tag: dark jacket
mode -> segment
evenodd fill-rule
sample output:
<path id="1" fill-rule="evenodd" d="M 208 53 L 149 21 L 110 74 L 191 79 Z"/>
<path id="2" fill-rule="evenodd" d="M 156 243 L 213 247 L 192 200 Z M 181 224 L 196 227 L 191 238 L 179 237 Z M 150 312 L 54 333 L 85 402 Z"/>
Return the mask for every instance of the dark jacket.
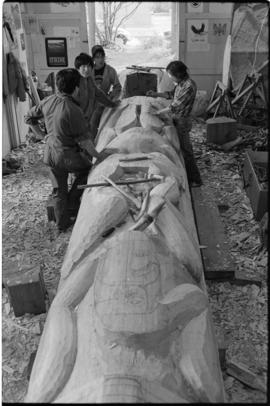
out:
<path id="1" fill-rule="evenodd" d="M 39 119 L 44 118 L 47 131 L 48 134 L 44 154 L 44 163 L 53 167 L 57 166 L 68 171 L 73 164 L 82 160 L 78 143 L 80 141 L 89 138 L 89 133 L 87 128 L 87 124 L 82 111 L 76 102 L 70 95 L 58 93 L 47 97 L 41 101 L 39 105 L 32 107 L 24 118 L 25 123 L 31 125 L 37 124 Z"/>
<path id="2" fill-rule="evenodd" d="M 26 74 L 20 63 L 16 57 L 14 56 L 12 52 L 11 52 L 7 54 L 7 67 L 8 81 L 8 85 L 10 93 L 14 93 L 15 92 L 20 101 L 25 101 L 26 99 L 26 92 L 29 88 L 27 80 Z"/>
<path id="3" fill-rule="evenodd" d="M 80 82 L 79 90 L 79 94 L 76 100 L 79 104 L 83 111 L 86 119 L 89 124 L 93 113 L 98 103 L 102 104 L 109 107 L 114 107 L 114 102 L 109 99 L 103 91 L 98 88 L 94 82 L 93 78 L 90 76 L 86 78 L 81 77 Z"/>

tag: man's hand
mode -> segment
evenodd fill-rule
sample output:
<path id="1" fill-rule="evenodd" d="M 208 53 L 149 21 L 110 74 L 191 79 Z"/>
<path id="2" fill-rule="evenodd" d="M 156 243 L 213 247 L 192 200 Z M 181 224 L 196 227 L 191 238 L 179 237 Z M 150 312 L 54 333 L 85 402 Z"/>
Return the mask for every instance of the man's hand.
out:
<path id="1" fill-rule="evenodd" d="M 156 115 L 160 115 L 161 113 L 161 111 L 159 110 L 155 110 L 151 111 L 151 114 Z"/>
<path id="2" fill-rule="evenodd" d="M 121 100 L 118 100 L 114 101 L 114 106 L 111 108 L 116 108 L 117 107 L 121 104 Z"/>
<path id="3" fill-rule="evenodd" d="M 150 90 L 146 92 L 146 96 L 153 97 L 157 97 L 157 92 L 153 91 L 154 90 Z"/>
<path id="4" fill-rule="evenodd" d="M 115 153 L 118 153 L 119 151 L 118 149 L 114 148 L 108 148 L 106 149 L 106 148 L 104 149 L 100 152 L 98 157 L 97 160 L 99 162 L 103 161 L 105 159 L 109 156 Z"/>

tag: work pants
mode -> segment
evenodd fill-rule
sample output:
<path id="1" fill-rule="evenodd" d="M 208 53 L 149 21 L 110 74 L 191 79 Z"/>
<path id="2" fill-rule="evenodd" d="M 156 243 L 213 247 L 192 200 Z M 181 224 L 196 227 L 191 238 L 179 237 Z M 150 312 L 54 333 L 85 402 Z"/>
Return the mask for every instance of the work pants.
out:
<path id="1" fill-rule="evenodd" d="M 52 183 L 53 191 L 52 195 L 53 199 L 55 216 L 57 225 L 60 230 L 64 230 L 70 225 L 70 216 L 72 213 L 76 214 L 80 205 L 80 200 L 83 190 L 77 189 L 78 184 L 86 184 L 89 171 L 91 167 L 91 162 L 87 160 L 76 150 L 68 150 L 58 151 L 48 146 L 45 162 L 50 167 L 50 178 Z M 68 190 L 68 177 L 69 173 L 76 175 L 70 190 Z"/>
<path id="2" fill-rule="evenodd" d="M 187 117 L 181 117 L 183 118 L 174 119 L 173 122 L 176 128 L 180 144 L 181 152 L 182 152 L 186 168 L 187 177 L 189 183 L 195 182 L 200 184 L 201 180 L 200 173 L 195 160 L 192 146 L 189 133 L 192 127 L 192 123 L 191 118 Z"/>
<path id="3" fill-rule="evenodd" d="M 105 106 L 98 104 L 92 115 L 90 123 L 90 127 L 91 133 L 93 137 L 93 140 L 95 140 L 98 130 L 101 117 L 104 110 Z"/>

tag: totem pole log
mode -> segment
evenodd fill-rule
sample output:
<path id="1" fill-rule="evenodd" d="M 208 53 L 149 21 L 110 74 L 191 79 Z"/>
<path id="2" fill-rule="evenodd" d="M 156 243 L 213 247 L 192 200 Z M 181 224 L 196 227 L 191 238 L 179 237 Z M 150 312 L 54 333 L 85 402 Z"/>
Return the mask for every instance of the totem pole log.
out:
<path id="1" fill-rule="evenodd" d="M 162 99 L 140 96 L 123 99 L 117 108 L 104 110 L 97 139 L 97 151 L 105 147 L 115 152 L 102 162 L 94 166 L 88 177 L 88 183 L 109 182 L 111 186 L 89 188 L 84 191 L 81 204 L 61 270 L 61 277 L 57 293 L 51 305 L 40 342 L 33 368 L 25 402 L 86 403 L 170 403 L 225 402 L 225 395 L 217 348 L 207 295 L 198 241 L 185 169 L 175 128 L 169 118 L 160 119 L 151 113 L 155 107 L 162 108 Z M 125 186 L 115 185 L 116 181 L 150 178 L 154 181 Z"/>

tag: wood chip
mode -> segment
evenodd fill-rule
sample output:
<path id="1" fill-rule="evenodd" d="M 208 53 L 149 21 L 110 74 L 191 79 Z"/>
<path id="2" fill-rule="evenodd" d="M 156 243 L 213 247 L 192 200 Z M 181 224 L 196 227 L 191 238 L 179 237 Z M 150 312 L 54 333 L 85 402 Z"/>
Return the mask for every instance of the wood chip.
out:
<path id="1" fill-rule="evenodd" d="M 2 365 L 2 367 L 3 371 L 7 372 L 9 374 L 13 374 L 14 372 L 14 370 L 7 365 Z"/>

